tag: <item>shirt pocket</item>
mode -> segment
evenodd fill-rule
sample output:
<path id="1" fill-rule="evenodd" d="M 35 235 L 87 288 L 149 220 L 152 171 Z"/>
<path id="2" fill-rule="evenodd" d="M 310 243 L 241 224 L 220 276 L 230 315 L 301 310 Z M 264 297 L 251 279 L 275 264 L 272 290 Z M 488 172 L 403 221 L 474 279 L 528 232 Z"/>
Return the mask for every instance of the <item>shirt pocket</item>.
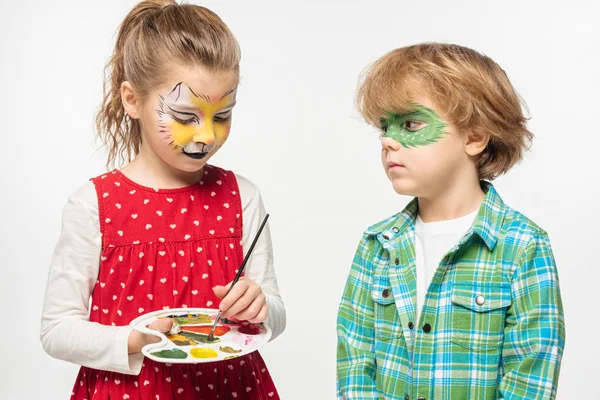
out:
<path id="1" fill-rule="evenodd" d="M 452 313 L 451 318 L 451 341 L 459 345 L 474 351 L 488 351 L 498 349 L 503 340 L 506 314 L 506 310 L 511 304 L 511 288 L 509 283 L 459 283 L 454 285 L 451 292 Z"/>
<path id="2" fill-rule="evenodd" d="M 389 279 L 387 276 L 375 276 L 371 293 L 374 304 L 374 326 L 376 339 L 385 341 L 402 336 L 402 331 L 396 306 Z"/>

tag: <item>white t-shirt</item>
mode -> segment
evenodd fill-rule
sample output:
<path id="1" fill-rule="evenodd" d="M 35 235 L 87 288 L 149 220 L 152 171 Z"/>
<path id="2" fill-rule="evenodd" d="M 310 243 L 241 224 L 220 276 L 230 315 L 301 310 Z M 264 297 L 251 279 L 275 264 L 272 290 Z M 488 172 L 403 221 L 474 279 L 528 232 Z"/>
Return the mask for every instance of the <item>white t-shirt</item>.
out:
<path id="1" fill-rule="evenodd" d="M 53 357 L 96 369 L 137 375 L 141 369 L 143 357 L 140 353 L 128 355 L 128 336 L 132 329 L 128 326 L 108 326 L 89 321 L 89 307 L 90 297 L 97 280 L 102 244 L 99 228 L 98 202 L 95 188 L 92 182 L 88 182 L 70 197 L 64 209 L 61 234 L 52 258 L 42 314 L 41 339 L 44 349 Z M 273 331 L 272 338 L 278 336 L 285 328 L 286 318 L 284 306 L 279 291 L 274 269 L 271 238 L 268 223 L 256 244 L 245 270 L 245 275 L 261 286 L 268 306 L 267 324 Z M 243 253 L 247 253 L 255 234 L 266 213 L 258 188 L 250 181 L 236 174 L 242 205 L 243 229 Z"/>
<path id="2" fill-rule="evenodd" d="M 426 294 L 433 277 L 443 257 L 467 232 L 473 223 L 478 213 L 478 209 L 477 211 L 456 219 L 426 223 L 418 215 L 415 224 L 415 243 L 416 259 L 417 281 L 417 305 L 416 303 L 417 316 L 416 321 L 419 321 L 419 319 Z"/>

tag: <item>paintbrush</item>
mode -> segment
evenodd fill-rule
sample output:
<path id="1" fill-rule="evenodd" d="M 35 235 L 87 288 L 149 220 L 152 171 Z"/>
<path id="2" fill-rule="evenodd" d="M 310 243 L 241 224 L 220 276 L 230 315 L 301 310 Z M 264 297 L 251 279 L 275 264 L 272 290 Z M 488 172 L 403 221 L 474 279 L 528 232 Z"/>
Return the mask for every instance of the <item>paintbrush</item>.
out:
<path id="1" fill-rule="evenodd" d="M 224 297 L 226 297 L 233 288 L 234 286 L 239 280 L 242 274 L 252 252 L 256 244 L 269 217 L 269 214 L 267 214 L 258 230 L 248 251 L 244 258 L 242 263 L 236 274 L 235 278 L 233 280 L 229 289 Z M 219 311 L 219 312 L 214 322 L 211 330 L 206 341 L 210 342 L 214 340 L 214 332 L 218 323 L 222 317 L 223 311 Z"/>

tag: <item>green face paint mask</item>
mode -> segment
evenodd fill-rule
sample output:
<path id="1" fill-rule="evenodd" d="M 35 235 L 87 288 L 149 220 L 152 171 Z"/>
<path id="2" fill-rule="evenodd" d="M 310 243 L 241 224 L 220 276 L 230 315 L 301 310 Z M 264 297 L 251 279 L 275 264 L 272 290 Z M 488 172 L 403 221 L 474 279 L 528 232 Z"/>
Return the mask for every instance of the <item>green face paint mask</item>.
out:
<path id="1" fill-rule="evenodd" d="M 423 146 L 437 142 L 444 136 L 448 134 L 445 130 L 447 125 L 435 111 L 422 105 L 416 105 L 415 110 L 409 113 L 401 114 L 387 113 L 387 117 L 381 119 L 381 128 L 384 132 L 383 137 L 389 137 L 396 141 L 406 148 Z M 423 125 L 423 127 L 418 126 Z"/>

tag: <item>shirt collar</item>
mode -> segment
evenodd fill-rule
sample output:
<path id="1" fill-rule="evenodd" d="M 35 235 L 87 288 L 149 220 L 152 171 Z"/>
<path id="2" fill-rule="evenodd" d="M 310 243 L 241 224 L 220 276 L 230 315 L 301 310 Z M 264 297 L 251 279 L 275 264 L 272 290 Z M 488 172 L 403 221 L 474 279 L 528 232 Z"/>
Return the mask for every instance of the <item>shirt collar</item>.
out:
<path id="1" fill-rule="evenodd" d="M 487 247 L 491 250 L 495 247 L 507 207 L 491 183 L 485 181 L 481 181 L 481 185 L 485 195 L 474 223 L 468 235 L 476 234 L 484 241 Z M 370 236 L 375 236 L 380 234 L 387 235 L 388 230 L 390 235 L 400 235 L 408 229 L 414 229 L 415 220 L 418 214 L 418 201 L 415 197 L 401 212 L 387 219 L 370 226 L 364 233 Z"/>

